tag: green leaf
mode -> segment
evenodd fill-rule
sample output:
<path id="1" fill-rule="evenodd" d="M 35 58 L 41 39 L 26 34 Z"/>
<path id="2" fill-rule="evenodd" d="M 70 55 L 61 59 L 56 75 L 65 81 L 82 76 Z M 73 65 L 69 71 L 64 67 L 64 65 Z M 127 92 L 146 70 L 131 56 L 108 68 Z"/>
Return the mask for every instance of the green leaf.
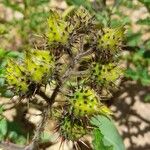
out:
<path id="1" fill-rule="evenodd" d="M 99 128 L 99 129 L 103 135 L 104 136 L 103 141 L 104 142 L 106 146 L 113 146 L 113 150 L 125 150 L 125 147 L 123 143 L 122 139 L 117 130 L 112 120 L 104 116 L 95 116 L 97 117 L 93 117 L 91 120 L 91 124 Z"/>
<path id="2" fill-rule="evenodd" d="M 6 52 L 5 51 L 5 50 L 0 48 L 0 58 L 4 57 Z"/>
<path id="3" fill-rule="evenodd" d="M 100 130 L 97 128 L 95 130 L 94 128 L 93 135 L 93 143 L 92 141 L 94 148 L 94 150 L 113 150 L 113 146 L 105 146 L 103 140 L 104 137 Z"/>
<path id="4" fill-rule="evenodd" d="M 34 7 L 41 6 L 42 5 L 50 2 L 50 0 L 24 0 L 27 7 L 32 7 L 30 6 Z"/>
<path id="5" fill-rule="evenodd" d="M 7 57 L 14 57 L 12 58 L 22 57 L 22 53 L 15 51 L 8 51 L 7 53 Z"/>
<path id="6" fill-rule="evenodd" d="M 148 25 L 149 27 L 150 23 L 150 17 L 146 17 L 148 18 L 138 20 L 137 23 L 137 24 L 144 25 Z"/>
<path id="7" fill-rule="evenodd" d="M 144 99 L 144 102 L 149 103 L 150 101 L 150 94 L 147 94 Z"/>
<path id="8" fill-rule="evenodd" d="M 3 108 L 4 109 L 2 104 L 1 106 L 0 104 L 0 114 L 4 113 L 3 112 Z"/>
<path id="9" fill-rule="evenodd" d="M 125 72 L 125 76 L 129 78 L 132 78 L 134 80 L 138 80 L 139 79 L 139 75 L 136 73 L 138 72 L 136 72 L 130 68 L 128 68 Z"/>
<path id="10" fill-rule="evenodd" d="M 6 135 L 7 131 L 7 120 L 4 118 L 0 120 L 0 134 L 4 136 Z"/>
<path id="11" fill-rule="evenodd" d="M 89 10 L 93 9 L 92 8 L 92 6 L 89 0 L 66 0 L 66 3 L 69 5 L 74 5 L 81 6 L 81 5 L 85 7 Z"/>
<path id="12" fill-rule="evenodd" d="M 40 140 L 43 142 L 51 141 L 52 142 L 56 140 L 57 140 L 58 137 L 53 135 L 54 134 L 50 134 L 49 132 L 44 131 L 44 133 L 43 131 L 40 137 Z"/>
<path id="13" fill-rule="evenodd" d="M 5 6 L 10 8 L 15 11 L 23 12 L 23 8 L 19 5 L 20 4 L 16 2 L 12 2 L 12 0 L 2 0 L 3 5 L 5 5 Z"/>
<path id="14" fill-rule="evenodd" d="M 150 1 L 148 0 L 138 0 L 142 3 L 148 5 L 150 4 Z"/>
<path id="15" fill-rule="evenodd" d="M 132 33 L 130 30 L 127 34 L 127 44 L 130 46 L 136 46 L 140 44 L 141 40 L 141 33 Z"/>

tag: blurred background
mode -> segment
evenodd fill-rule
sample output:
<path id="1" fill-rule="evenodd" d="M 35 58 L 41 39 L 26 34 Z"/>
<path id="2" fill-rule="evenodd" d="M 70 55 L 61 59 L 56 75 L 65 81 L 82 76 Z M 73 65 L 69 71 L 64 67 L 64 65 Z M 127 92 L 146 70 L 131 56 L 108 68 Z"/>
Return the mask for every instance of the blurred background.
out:
<path id="1" fill-rule="evenodd" d="M 122 46 L 121 64 L 126 68 L 124 78 L 120 81 L 119 89 L 114 91 L 107 103 L 114 113 L 113 118 L 118 129 L 124 141 L 127 150 L 150 150 L 150 0 L 0 0 L 0 115 L 7 119 L 0 119 L 0 141 L 9 141 L 20 145 L 24 145 L 30 142 L 36 123 L 38 123 L 41 118 L 40 113 L 41 108 L 37 108 L 34 102 L 29 110 L 24 107 L 25 103 L 16 104 L 15 100 L 10 100 L 12 93 L 7 89 L 3 75 L 5 71 L 6 62 L 8 58 L 16 58 L 22 56 L 22 51 L 31 47 L 41 48 L 45 44 L 42 36 L 46 29 L 46 21 L 49 15 L 50 8 L 62 12 L 68 10 L 73 6 L 84 6 L 93 16 L 94 14 L 103 27 L 117 27 L 121 25 L 124 25 L 126 29 L 126 37 Z M 46 126 L 41 140 L 44 142 L 43 147 L 52 150 L 58 149 L 53 146 L 48 148 L 52 143 L 46 141 L 54 141 L 54 137 L 51 136 L 49 126 L 53 127 L 53 123 L 49 122 Z"/>

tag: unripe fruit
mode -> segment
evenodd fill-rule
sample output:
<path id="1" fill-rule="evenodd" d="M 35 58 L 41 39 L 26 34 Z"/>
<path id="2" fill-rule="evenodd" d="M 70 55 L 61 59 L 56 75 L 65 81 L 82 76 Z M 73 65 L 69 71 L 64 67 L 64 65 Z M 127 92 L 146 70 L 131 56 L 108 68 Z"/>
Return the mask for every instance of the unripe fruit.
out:
<path id="1" fill-rule="evenodd" d="M 25 69 L 22 63 L 19 64 L 18 62 L 11 60 L 9 60 L 6 68 L 6 73 L 5 77 L 8 84 L 11 88 L 15 89 L 16 93 L 19 93 L 20 92 L 24 94 L 28 91 L 28 88 L 27 79 L 25 75 L 26 70 Z"/>
<path id="2" fill-rule="evenodd" d="M 47 81 L 48 77 L 50 77 L 52 75 L 55 63 L 54 62 L 54 58 L 52 54 L 48 51 L 40 50 L 31 50 L 27 52 L 26 51 L 25 64 L 26 68 L 28 72 L 30 79 L 36 83 L 42 83 Z"/>
<path id="3" fill-rule="evenodd" d="M 79 120 L 71 120 L 71 118 L 69 117 L 64 117 L 61 123 L 60 124 L 59 131 L 61 136 L 68 140 L 75 141 L 79 140 L 80 138 L 84 136 L 87 132 L 85 127 L 83 126 L 83 122 L 82 124 Z"/>
<path id="4" fill-rule="evenodd" d="M 88 11 L 83 7 L 79 7 L 81 8 L 77 9 L 73 15 L 73 17 L 72 15 L 69 19 L 69 21 L 74 28 L 74 29 L 78 29 L 78 30 L 82 28 L 82 31 L 84 26 L 84 30 L 88 25 L 92 24 L 92 17 Z"/>
<path id="5" fill-rule="evenodd" d="M 66 22 L 61 18 L 57 12 L 54 12 L 52 10 L 49 18 L 48 21 L 48 31 L 47 35 L 49 44 L 52 46 L 54 46 L 54 44 L 58 44 L 59 43 L 63 44 L 67 44 L 68 38 L 69 38 L 69 34 L 72 30 L 72 29 L 67 22 Z"/>
<path id="6" fill-rule="evenodd" d="M 79 88 L 81 89 L 77 89 L 74 93 L 71 99 L 70 98 L 70 102 L 72 106 L 72 114 L 78 118 L 79 117 L 87 117 L 97 114 L 102 114 L 107 115 L 111 114 L 111 112 L 107 107 L 102 104 L 98 98 L 98 97 L 95 92 L 92 89 L 88 88 L 84 88 L 86 89 Z"/>
<path id="7" fill-rule="evenodd" d="M 120 28 L 113 28 L 115 29 L 108 28 L 102 29 L 104 30 L 104 34 L 102 35 L 98 41 L 98 46 L 103 52 L 103 50 L 107 51 L 107 50 L 111 52 L 112 53 L 117 52 L 122 41 L 124 37 L 124 28 L 122 27 L 118 27 Z"/>
<path id="8" fill-rule="evenodd" d="M 48 79 L 51 77 L 54 70 L 54 65 L 55 65 L 53 56 L 49 51 L 39 50 L 31 50 L 26 52 L 25 58 L 20 61 L 9 60 L 6 69 L 6 76 L 5 74 L 6 81 L 10 87 L 10 88 L 15 89 L 16 93 L 22 96 L 27 96 L 31 95 L 42 85 L 48 84 L 47 83 Z"/>
<path id="9" fill-rule="evenodd" d="M 91 76 L 94 81 L 102 86 L 106 87 L 112 85 L 110 84 L 115 83 L 116 80 L 122 75 L 123 71 L 122 69 L 115 64 L 114 63 L 102 64 L 98 63 L 94 63 L 92 67 Z"/>

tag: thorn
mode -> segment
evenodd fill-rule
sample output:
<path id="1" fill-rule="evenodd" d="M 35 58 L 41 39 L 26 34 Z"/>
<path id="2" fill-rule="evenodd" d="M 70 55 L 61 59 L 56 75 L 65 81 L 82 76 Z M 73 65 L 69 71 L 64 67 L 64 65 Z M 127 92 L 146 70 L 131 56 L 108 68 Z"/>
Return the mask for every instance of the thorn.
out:
<path id="1" fill-rule="evenodd" d="M 79 139 L 80 142 L 88 148 L 90 148 L 86 143 Z"/>

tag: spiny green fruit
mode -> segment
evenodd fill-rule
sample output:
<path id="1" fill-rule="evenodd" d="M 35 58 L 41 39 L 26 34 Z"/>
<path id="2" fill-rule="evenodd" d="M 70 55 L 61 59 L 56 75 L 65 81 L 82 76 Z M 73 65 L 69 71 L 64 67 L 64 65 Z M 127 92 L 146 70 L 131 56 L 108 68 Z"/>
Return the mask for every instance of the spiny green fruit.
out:
<path id="1" fill-rule="evenodd" d="M 72 120 L 71 118 L 67 116 L 68 117 L 64 117 L 60 124 L 59 131 L 61 136 L 68 140 L 75 141 L 76 141 L 80 139 L 82 137 L 87 133 L 86 128 L 82 125 L 84 124 L 80 122 L 82 121 L 80 121 L 76 119 L 77 120 Z"/>
<path id="2" fill-rule="evenodd" d="M 69 34 L 72 30 L 73 29 L 69 26 L 68 22 L 65 22 L 60 16 L 57 12 L 53 11 L 51 11 L 50 14 L 50 16 L 48 20 L 48 31 L 47 35 L 49 44 L 53 46 L 53 44 L 57 43 L 56 44 L 60 43 L 63 44 L 67 44 L 68 38 L 69 38 Z"/>
<path id="3" fill-rule="evenodd" d="M 94 91 L 95 90 L 93 90 L 89 88 L 84 88 L 86 89 L 80 88 L 76 90 L 73 94 L 72 99 L 71 97 L 70 101 L 72 108 L 71 110 L 73 115 L 77 117 L 88 117 L 93 115 L 98 114 L 110 115 L 111 113 L 111 112 L 107 107 L 102 104 L 98 98 L 98 97 Z"/>
<path id="4" fill-rule="evenodd" d="M 97 83 L 103 86 L 107 86 L 106 87 L 114 83 L 115 83 L 116 80 L 122 75 L 123 71 L 123 69 L 122 69 L 115 64 L 114 63 L 102 64 L 98 63 L 94 63 L 92 66 L 92 71 L 91 76 L 96 82 Z"/>
<path id="5" fill-rule="evenodd" d="M 18 63 L 18 62 L 13 60 L 9 60 L 7 64 L 6 70 L 6 74 L 5 77 L 8 84 L 8 86 L 9 84 L 11 88 L 15 89 L 16 93 L 20 92 L 24 94 L 28 91 L 28 88 L 27 79 L 25 75 L 26 70 L 25 69 L 22 63 Z"/>
<path id="6" fill-rule="evenodd" d="M 54 68 L 54 64 L 55 64 L 53 55 L 48 51 L 40 50 L 29 50 L 31 51 L 26 51 L 26 54 L 24 58 L 20 62 L 17 60 L 9 60 L 6 69 L 6 76 L 5 74 L 6 81 L 10 87 L 16 91 L 16 93 L 22 96 L 28 96 L 33 94 L 41 85 L 46 84 L 48 80 L 52 75 Z"/>
<path id="7" fill-rule="evenodd" d="M 100 38 L 98 41 L 98 47 L 102 50 L 110 51 L 112 53 L 117 52 L 122 41 L 124 37 L 124 29 L 125 31 L 124 27 L 119 27 L 117 28 L 113 28 L 115 29 L 109 28 L 105 28 L 103 29 L 104 33 Z"/>
<path id="8" fill-rule="evenodd" d="M 68 20 L 75 30 L 76 29 L 80 29 L 78 28 L 82 29 L 85 29 L 87 26 L 92 25 L 93 21 L 92 23 L 93 20 L 92 17 L 88 11 L 83 7 L 82 6 L 80 7 L 76 10 L 74 11 L 73 16 L 70 16 L 70 18 Z"/>
<path id="9" fill-rule="evenodd" d="M 28 72 L 30 79 L 31 80 L 35 82 L 36 83 L 41 83 L 46 82 L 49 76 L 51 76 L 54 68 L 54 58 L 52 54 L 48 51 L 42 50 L 31 50 L 26 52 L 25 61 L 25 65 L 26 69 Z"/>

